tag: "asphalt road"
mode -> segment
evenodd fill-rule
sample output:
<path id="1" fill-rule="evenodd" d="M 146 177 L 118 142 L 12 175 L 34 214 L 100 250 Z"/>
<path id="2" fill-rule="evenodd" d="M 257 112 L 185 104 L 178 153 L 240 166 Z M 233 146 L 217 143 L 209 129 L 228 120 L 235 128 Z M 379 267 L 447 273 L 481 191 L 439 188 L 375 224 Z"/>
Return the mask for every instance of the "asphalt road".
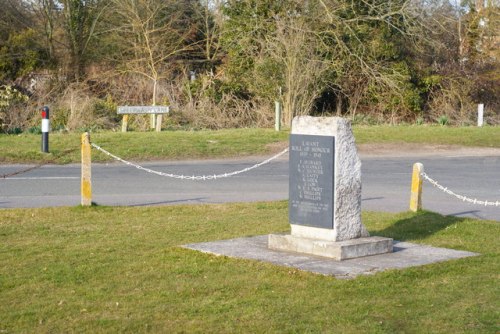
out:
<path id="1" fill-rule="evenodd" d="M 212 181 L 190 181 L 173 179 L 150 174 L 119 163 L 105 164 L 92 164 L 93 201 L 101 205 L 118 206 L 139 206 L 283 200 L 288 199 L 288 160 L 287 155 L 252 171 L 229 178 Z M 415 161 L 423 163 L 427 174 L 456 193 L 481 200 L 500 201 L 500 156 L 472 156 L 468 157 L 438 156 L 426 156 L 382 157 L 362 155 L 362 210 L 397 212 L 408 210 L 412 166 Z M 70 165 L 60 166 L 48 165 L 23 173 L 0 179 L 0 208 L 75 206 L 80 203 L 80 165 Z M 424 181 L 423 204 L 425 209 L 448 215 L 496 220 L 500 221 L 500 206 L 482 206 L 465 203 L 438 190 Z M 141 165 L 159 171 L 185 175 L 216 174 L 243 169 L 263 160 L 264 158 L 249 158 L 234 160 L 165 162 L 145 163 Z M 0 165 L 0 177 L 30 167 L 25 165 Z"/>

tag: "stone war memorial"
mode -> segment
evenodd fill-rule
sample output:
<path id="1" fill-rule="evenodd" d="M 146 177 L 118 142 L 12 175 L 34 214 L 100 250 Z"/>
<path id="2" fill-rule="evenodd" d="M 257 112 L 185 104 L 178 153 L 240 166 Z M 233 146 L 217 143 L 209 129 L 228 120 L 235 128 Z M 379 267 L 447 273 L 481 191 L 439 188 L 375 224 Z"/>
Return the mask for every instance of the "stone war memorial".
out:
<path id="1" fill-rule="evenodd" d="M 183 247 L 207 253 L 238 258 L 259 260 L 325 275 L 332 275 L 340 279 L 352 278 L 360 274 L 367 275 L 388 269 L 398 269 L 465 257 L 478 255 L 474 253 L 427 246 L 375 236 L 370 237 L 361 220 L 361 162 L 358 156 L 349 120 L 336 117 L 320 117 L 300 116 L 293 120 L 289 146 L 289 221 L 292 231 L 288 234 L 273 234 L 189 244 Z"/>
<path id="2" fill-rule="evenodd" d="M 322 117 L 298 116 L 293 119 L 289 148 L 289 220 L 291 227 L 291 233 L 286 235 L 270 234 L 268 240 L 268 248 L 276 250 L 310 254 L 341 260 L 393 252 L 393 240 L 389 238 L 370 236 L 361 220 L 361 162 L 357 152 L 350 122 L 340 117 Z"/>

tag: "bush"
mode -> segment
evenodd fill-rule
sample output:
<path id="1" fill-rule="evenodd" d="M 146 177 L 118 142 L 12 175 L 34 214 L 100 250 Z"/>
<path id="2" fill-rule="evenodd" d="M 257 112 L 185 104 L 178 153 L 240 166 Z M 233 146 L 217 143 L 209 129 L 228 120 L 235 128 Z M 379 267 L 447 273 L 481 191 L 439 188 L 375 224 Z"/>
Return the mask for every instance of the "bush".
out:
<path id="1" fill-rule="evenodd" d="M 30 98 L 11 85 L 0 85 L 0 131 L 11 133 L 17 131 L 22 131 L 21 129 L 25 127 L 30 117 L 31 113 L 27 103 Z"/>

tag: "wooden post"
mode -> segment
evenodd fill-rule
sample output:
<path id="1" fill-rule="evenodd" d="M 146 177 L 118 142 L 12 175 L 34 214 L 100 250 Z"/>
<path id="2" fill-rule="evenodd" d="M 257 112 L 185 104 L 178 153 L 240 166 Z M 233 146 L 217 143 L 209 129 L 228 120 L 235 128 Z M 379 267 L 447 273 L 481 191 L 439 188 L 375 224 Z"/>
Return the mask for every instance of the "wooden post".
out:
<path id="1" fill-rule="evenodd" d="M 154 114 L 150 114 L 150 129 L 155 129 L 156 127 L 156 115 Z"/>
<path id="2" fill-rule="evenodd" d="M 92 206 L 92 198 L 91 175 L 91 153 L 90 136 L 88 132 L 87 133 L 82 134 L 81 141 L 81 160 L 82 158 L 81 167 L 81 206 Z"/>
<path id="3" fill-rule="evenodd" d="M 127 132 L 128 126 L 128 120 L 129 116 L 130 115 L 126 114 L 124 116 L 123 114 L 122 123 L 122 132 Z"/>
<path id="4" fill-rule="evenodd" d="M 410 210 L 416 212 L 422 209 L 422 185 L 423 181 L 421 173 L 424 171 L 424 166 L 420 163 L 415 163 L 413 166 L 413 170 L 411 187 Z"/>
<path id="5" fill-rule="evenodd" d="M 161 114 L 156 115 L 157 118 L 156 119 L 156 132 L 161 132 L 162 118 L 163 115 Z"/>

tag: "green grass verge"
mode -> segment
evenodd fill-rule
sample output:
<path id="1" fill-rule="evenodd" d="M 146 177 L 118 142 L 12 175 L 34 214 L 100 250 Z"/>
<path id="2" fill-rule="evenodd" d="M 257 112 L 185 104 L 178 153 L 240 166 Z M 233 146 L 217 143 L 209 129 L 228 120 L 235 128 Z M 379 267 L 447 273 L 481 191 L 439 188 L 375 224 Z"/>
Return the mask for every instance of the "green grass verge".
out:
<path id="1" fill-rule="evenodd" d="M 125 133 L 103 132 L 91 134 L 91 141 L 114 154 L 126 159 L 137 161 L 145 160 L 215 158 L 244 156 L 269 153 L 273 143 L 284 142 L 289 134 L 268 129 L 230 129 L 217 131 L 180 131 L 148 132 L 129 132 Z M 0 135 L 0 162 L 13 163 L 25 163 L 44 162 L 63 163 L 80 162 L 80 146 L 81 134 L 68 134 L 54 133 L 49 136 L 49 154 L 40 153 L 41 139 L 40 135 L 23 134 L 19 135 Z M 95 150 L 92 159 L 96 162 L 108 161 L 112 159 Z"/>
<path id="2" fill-rule="evenodd" d="M 434 144 L 485 147 L 500 147 L 500 127 L 489 126 L 481 127 L 458 127 L 436 126 L 423 125 L 419 126 L 415 125 L 413 126 L 354 126 L 354 132 L 357 143 L 411 143 Z"/>
<path id="3" fill-rule="evenodd" d="M 482 253 L 480 256 L 401 270 L 394 270 L 349 280 L 340 280 L 260 262 L 219 257 L 180 248 L 182 244 L 288 231 L 286 202 L 269 203 L 156 207 L 113 207 L 22 209 L 0 209 L 0 333 L 32 332 L 40 333 L 87 332 L 164 332 L 232 333 L 236 332 L 341 333 L 494 333 L 499 331 L 499 222 L 445 217 L 429 212 L 392 214 L 368 212 L 363 213 L 363 221 L 373 235 L 382 235 L 401 240 Z"/>
<path id="4" fill-rule="evenodd" d="M 126 133 L 102 132 L 92 134 L 91 139 L 96 144 L 125 159 L 134 161 L 153 160 L 194 159 L 231 157 L 266 154 L 276 151 L 274 143 L 282 142 L 284 146 L 288 138 L 288 131 L 277 132 L 271 129 L 257 129 L 234 129 L 214 131 L 165 131 L 160 133 L 152 132 L 130 132 Z M 420 143 L 471 146 L 500 147 L 500 127 L 467 127 L 457 128 L 437 126 L 354 126 L 354 133 L 358 144 L 369 143 Z M 41 135 L 24 134 L 18 135 L 0 134 L 0 163 L 76 163 L 80 162 L 80 134 L 70 134 L 52 133 L 49 142 L 50 154 L 41 153 Z M 93 156 L 93 161 L 98 162 L 108 161 L 111 159 L 97 151 Z"/>

